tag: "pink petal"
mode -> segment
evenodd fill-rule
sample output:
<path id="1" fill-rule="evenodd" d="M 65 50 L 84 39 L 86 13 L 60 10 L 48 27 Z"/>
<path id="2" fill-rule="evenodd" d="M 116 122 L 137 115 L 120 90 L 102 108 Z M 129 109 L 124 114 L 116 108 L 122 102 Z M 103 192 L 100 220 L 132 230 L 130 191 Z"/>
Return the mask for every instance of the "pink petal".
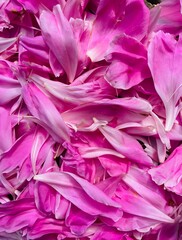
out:
<path id="1" fill-rule="evenodd" d="M 23 87 L 23 98 L 26 104 L 33 116 L 34 116 L 42 122 L 44 126 L 50 133 L 56 141 L 60 142 L 65 141 L 63 140 L 69 141 L 69 131 L 67 127 L 62 119 L 61 115 L 51 101 L 35 84 L 31 83 L 29 83 Z"/>
<path id="2" fill-rule="evenodd" d="M 0 205 L 0 232 L 5 231 L 8 233 L 13 233 L 26 227 L 31 227 L 37 220 L 42 218 L 41 214 L 36 210 L 34 202 L 32 198 L 27 198 L 19 200 L 18 200 L 10 202 L 3 204 Z"/>
<path id="3" fill-rule="evenodd" d="M 182 62 L 182 38 L 180 37 L 179 41 L 176 41 L 172 35 L 163 33 L 164 32 L 160 31 L 154 37 L 150 45 L 148 54 L 149 60 L 149 65 L 154 81 L 154 85 L 156 90 L 158 94 L 162 100 L 165 107 L 166 113 L 166 123 L 165 127 L 167 131 L 171 130 L 175 119 L 178 113 L 178 106 L 176 106 L 178 101 L 181 96 L 181 81 L 180 79 L 181 75 L 180 62 Z"/>
<path id="4" fill-rule="evenodd" d="M 99 215 L 106 216 L 114 220 L 118 220 L 121 216 L 122 212 L 119 205 L 108 197 L 105 193 L 87 181 L 73 174 L 66 172 L 51 172 L 40 175 L 36 175 L 34 178 L 35 180 L 47 183 L 51 186 L 63 196 L 71 202 L 76 206 L 83 211 L 88 213 L 91 215 Z"/>
<path id="5" fill-rule="evenodd" d="M 11 38 L 4 38 L 0 37 L 0 53 L 1 53 L 6 50 L 10 47 L 17 41 L 17 37 Z"/>
<path id="6" fill-rule="evenodd" d="M 129 135 L 123 132 L 108 126 L 103 126 L 99 128 L 99 129 L 104 136 L 108 141 L 116 150 L 129 159 L 137 163 L 150 166 L 152 165 L 152 161 L 143 150 L 141 146 L 139 143 L 137 143 L 139 142 Z"/>
<path id="7" fill-rule="evenodd" d="M 151 175 L 153 181 L 159 185 L 160 185 L 164 184 L 165 188 L 166 188 L 170 191 L 174 192 L 179 195 L 182 196 L 182 180 L 181 176 L 182 166 L 182 147 L 181 146 L 177 148 L 176 148 L 164 163 L 155 168 L 153 168 L 149 170 L 149 174 Z"/>
<path id="8" fill-rule="evenodd" d="M 61 9 L 60 5 L 56 5 L 55 7 L 54 5 L 53 13 L 48 11 L 42 11 L 41 15 L 40 16 L 40 25 L 42 32 L 44 38 L 46 43 L 59 62 L 61 66 L 62 66 L 66 73 L 70 82 L 72 82 L 75 77 L 77 68 L 78 61 L 77 50 L 76 42 L 75 42 L 73 33 L 70 24 L 66 18 L 65 18 Z"/>
<path id="9" fill-rule="evenodd" d="M 133 38 L 125 35 L 116 38 L 111 44 L 110 48 L 107 53 L 106 60 L 110 62 L 111 62 L 111 64 L 107 70 L 106 75 L 106 79 L 113 87 L 121 89 L 128 89 L 138 84 L 146 78 L 150 77 L 150 73 L 147 64 L 147 52 L 145 48 L 140 42 Z"/>

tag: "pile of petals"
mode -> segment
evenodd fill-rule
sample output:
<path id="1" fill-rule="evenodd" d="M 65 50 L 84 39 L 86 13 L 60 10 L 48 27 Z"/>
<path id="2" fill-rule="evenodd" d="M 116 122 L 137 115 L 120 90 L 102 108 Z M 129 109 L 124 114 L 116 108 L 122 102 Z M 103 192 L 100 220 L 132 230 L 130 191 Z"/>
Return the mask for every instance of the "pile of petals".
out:
<path id="1" fill-rule="evenodd" d="M 144 0 L 7 0 L 0 0 L 0 176 L 0 240 L 59 240 L 63 239 L 96 240 L 182 240 L 182 66 L 182 0 L 163 0 L 149 9 Z"/>

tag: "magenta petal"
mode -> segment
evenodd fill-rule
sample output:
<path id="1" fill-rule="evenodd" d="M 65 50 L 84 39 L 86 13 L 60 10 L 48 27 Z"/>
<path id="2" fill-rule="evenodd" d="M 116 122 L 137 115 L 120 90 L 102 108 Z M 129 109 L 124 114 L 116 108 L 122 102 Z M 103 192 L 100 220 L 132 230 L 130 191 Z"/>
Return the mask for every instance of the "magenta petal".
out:
<path id="1" fill-rule="evenodd" d="M 40 24 L 43 35 L 46 43 L 59 62 L 61 66 L 62 66 L 66 73 L 70 82 L 72 82 L 75 77 L 77 68 L 78 61 L 77 50 L 76 42 L 75 42 L 72 30 L 70 24 L 66 18 L 65 18 L 61 9 L 60 5 L 56 5 L 54 8 L 53 13 L 52 13 L 48 11 L 43 11 L 40 16 Z"/>
<path id="2" fill-rule="evenodd" d="M 164 224 L 160 230 L 159 231 L 158 237 L 157 240 L 178 240 L 179 238 L 178 239 L 179 235 L 178 236 L 179 232 L 178 234 L 179 227 L 179 223 L 177 222 L 173 224 Z"/>
<path id="3" fill-rule="evenodd" d="M 11 121 L 10 112 L 4 108 L 0 107 L 0 135 L 2 136 L 6 136 L 3 141 L 0 141 L 0 153 L 5 151 L 9 149 L 12 145 L 13 143 L 13 139 L 12 126 Z"/>
<path id="4" fill-rule="evenodd" d="M 110 43 L 114 36 L 113 37 L 113 32 L 116 27 L 118 22 L 122 19 L 124 15 L 125 5 L 125 0 L 121 2 L 122 1 L 112 0 L 114 1 L 107 0 L 103 0 L 99 2 L 99 5 L 97 10 L 96 17 L 93 23 L 92 33 L 89 44 L 89 48 L 87 52 L 87 54 L 92 60 L 93 61 L 98 61 L 103 59 L 107 49 L 108 49 Z"/>
<path id="5" fill-rule="evenodd" d="M 50 172 L 40 175 L 36 175 L 34 178 L 35 180 L 47 183 L 51 186 L 63 196 L 71 202 L 76 206 L 83 211 L 88 213 L 91 215 L 96 215 L 106 216 L 116 221 L 122 216 L 122 212 L 119 205 L 114 201 L 98 188 L 87 181 L 73 174 L 66 172 Z"/>
<path id="6" fill-rule="evenodd" d="M 0 231 L 5 231 L 8 233 L 12 233 L 18 231 L 16 230 L 21 230 L 25 227 L 31 227 L 37 220 L 42 218 L 41 214 L 39 213 L 35 207 L 34 200 L 30 198 L 25 198 L 23 199 L 14 201 L 0 205 Z"/>
<path id="7" fill-rule="evenodd" d="M 124 35 L 116 38 L 111 44 L 110 48 L 107 53 L 106 60 L 110 62 L 111 62 L 111 64 L 107 70 L 106 75 L 106 79 L 113 87 L 121 89 L 128 89 L 138 84 L 146 78 L 150 77 L 150 73 L 147 64 L 147 52 L 144 46 L 134 38 Z"/>
<path id="8" fill-rule="evenodd" d="M 141 146 L 138 142 L 137 140 L 136 140 L 132 137 L 124 132 L 118 130 L 110 127 L 108 126 L 104 126 L 99 128 L 101 132 L 112 146 L 119 152 L 124 155 L 124 156 L 137 163 L 150 166 L 152 165 L 152 161 L 143 150 Z"/>
<path id="9" fill-rule="evenodd" d="M 123 31 L 124 33 L 137 39 L 140 41 L 144 38 L 147 33 L 149 21 L 149 16 L 150 12 L 145 3 L 143 0 L 127 0 L 127 2 L 125 12 L 125 16 L 122 22 L 121 20 L 117 29 L 116 28 L 117 35 Z M 132 18 L 132 22 L 131 20 Z"/>
<path id="10" fill-rule="evenodd" d="M 62 119 L 61 115 L 56 108 L 49 98 L 34 84 L 33 83 L 29 83 L 23 87 L 23 98 L 29 109 L 29 110 L 32 114 L 34 116 L 42 122 L 44 127 L 48 130 L 55 140 L 59 142 L 64 140 L 69 141 L 69 131 L 67 127 Z"/>
<path id="11" fill-rule="evenodd" d="M 151 42 L 149 49 L 148 55 L 149 61 L 149 65 L 154 81 L 154 85 L 156 90 L 158 94 L 162 100 L 165 107 L 166 113 L 166 123 L 165 127 L 167 131 L 171 130 L 178 112 L 178 107 L 177 103 L 180 97 L 182 92 L 181 83 L 181 68 L 179 67 L 182 63 L 182 40 L 181 35 L 177 42 L 172 35 L 163 33 L 164 32 L 160 31 L 154 37 Z M 165 54 L 165 60 L 164 56 Z"/>
<path id="12" fill-rule="evenodd" d="M 165 184 L 163 185 L 170 191 L 174 192 L 179 195 L 182 196 L 182 181 L 181 177 L 182 165 L 182 148 L 181 146 L 177 148 L 176 148 L 164 163 L 155 168 L 153 168 L 149 170 L 149 174 L 151 175 L 153 181 L 159 185 Z"/>
<path id="13" fill-rule="evenodd" d="M 73 205 L 71 205 L 71 208 L 69 212 L 68 216 L 67 216 L 65 221 L 66 225 L 70 227 L 72 233 L 79 236 L 84 234 L 88 227 L 95 222 L 96 218 L 96 217 L 91 215 L 88 213 L 84 212 L 77 208 Z"/>

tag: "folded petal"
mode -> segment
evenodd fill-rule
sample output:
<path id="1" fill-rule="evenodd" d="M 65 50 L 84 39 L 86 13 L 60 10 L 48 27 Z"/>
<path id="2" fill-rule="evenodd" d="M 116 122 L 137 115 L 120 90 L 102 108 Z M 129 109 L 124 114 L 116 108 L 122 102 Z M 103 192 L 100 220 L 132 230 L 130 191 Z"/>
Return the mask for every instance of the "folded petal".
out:
<path id="1" fill-rule="evenodd" d="M 62 119 L 61 115 L 56 108 L 49 98 L 34 84 L 32 83 L 28 83 L 28 84 L 24 86 L 22 90 L 23 94 L 23 98 L 29 110 L 32 114 L 34 116 L 41 121 L 43 125 L 46 129 L 53 137 L 56 141 L 60 142 L 65 141 L 69 141 L 69 131 L 67 127 Z"/>
<path id="2" fill-rule="evenodd" d="M 8 233 L 14 233 L 19 230 L 23 230 L 23 228 L 31 227 L 37 220 L 42 218 L 41 214 L 38 212 L 35 206 L 34 201 L 32 198 L 25 198 L 18 200 L 14 201 L 3 204 L 0 205 L 0 232 L 6 231 Z"/>
<path id="3" fill-rule="evenodd" d="M 152 74 L 155 88 L 158 94 L 162 100 L 165 107 L 166 113 L 166 123 L 165 128 L 167 131 L 171 130 L 178 112 L 178 107 L 177 103 L 180 98 L 182 93 L 181 82 L 180 77 L 181 79 L 181 70 L 180 66 L 182 63 L 182 38 L 181 35 L 178 41 L 175 40 L 173 36 L 167 33 L 166 34 L 161 31 L 154 36 L 151 42 L 148 53 L 149 62 L 149 66 Z"/>
<path id="4" fill-rule="evenodd" d="M 144 46 L 138 41 L 134 38 L 124 35 L 114 39 L 114 40 L 111 44 L 109 49 L 107 53 L 106 60 L 112 63 L 108 68 L 106 74 L 106 79 L 113 87 L 126 90 L 138 84 L 146 78 L 150 77 L 150 73 L 147 64 L 147 52 Z"/>
<path id="5" fill-rule="evenodd" d="M 124 14 L 125 6 L 126 2 L 125 0 L 121 2 L 116 0 L 111 1 L 107 0 L 103 0 L 99 2 L 99 5 L 96 13 L 96 17 L 93 23 L 92 34 L 89 43 L 89 48 L 87 52 L 87 54 L 92 60 L 93 61 L 98 61 L 103 59 L 107 49 L 109 46 L 109 44 L 113 38 L 113 31 L 117 25 L 119 21 L 123 18 Z"/>
<path id="6" fill-rule="evenodd" d="M 17 37 L 11 38 L 4 38 L 0 37 L 0 53 L 1 53 L 10 47 L 17 41 Z"/>
<path id="7" fill-rule="evenodd" d="M 122 131 L 118 130 L 108 126 L 103 126 L 99 128 L 99 129 L 103 135 L 114 148 L 119 152 L 130 160 L 135 162 L 139 164 L 151 166 L 152 164 L 152 160 L 146 154 L 141 146 L 138 141 L 131 136 Z"/>
<path id="8" fill-rule="evenodd" d="M 76 235 L 79 236 L 83 235 L 85 233 L 89 226 L 93 224 L 96 220 L 96 216 L 93 216 L 88 213 L 84 212 L 77 208 L 73 205 L 72 205 L 68 214 L 66 215 L 68 215 L 65 220 L 65 224 L 70 227 L 71 232 Z"/>
<path id="9" fill-rule="evenodd" d="M 182 167 L 182 147 L 180 146 L 175 149 L 165 162 L 158 166 L 158 167 L 150 169 L 149 172 L 149 173 L 151 176 L 153 181 L 159 185 L 165 184 L 164 185 L 167 190 L 174 192 L 179 195 L 182 196 L 182 179 L 181 175 Z"/>
<path id="10" fill-rule="evenodd" d="M 46 43 L 61 65 L 65 71 L 70 82 L 74 80 L 76 73 L 78 61 L 77 50 L 76 41 L 75 43 L 73 32 L 71 28 L 70 24 L 66 18 L 64 16 L 60 5 L 56 5 L 53 9 L 53 12 L 47 11 L 42 11 L 42 12 L 40 16 L 40 25 L 44 39 Z"/>
<path id="11" fill-rule="evenodd" d="M 119 205 L 98 188 L 87 181 L 73 174 L 66 172 L 51 172 L 40 175 L 35 175 L 34 179 L 48 184 L 51 186 L 63 196 L 67 199 L 77 207 L 83 211 L 90 214 L 90 215 L 97 216 L 97 215 L 106 216 L 116 221 L 122 216 L 122 212 Z"/>
<path id="12" fill-rule="evenodd" d="M 103 0 L 105 1 L 100 1 L 97 10 L 95 19 L 93 23 L 92 35 L 89 44 L 89 48 L 87 54 L 94 62 L 102 60 L 104 57 L 109 45 L 114 38 L 122 33 L 126 33 L 128 35 L 138 39 L 139 41 L 146 35 L 148 27 L 149 21 L 149 11 L 145 4 L 142 0 L 131 0 L 121 2 L 116 0 L 112 1 L 107 1 Z M 136 22 L 138 23 L 136 26 Z"/>

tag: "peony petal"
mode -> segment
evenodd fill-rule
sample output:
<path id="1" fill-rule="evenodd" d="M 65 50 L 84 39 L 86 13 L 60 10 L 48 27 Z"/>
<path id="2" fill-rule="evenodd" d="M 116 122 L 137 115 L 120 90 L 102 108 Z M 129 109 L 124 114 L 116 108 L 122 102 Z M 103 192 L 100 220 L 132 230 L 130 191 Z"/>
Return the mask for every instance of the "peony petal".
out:
<path id="1" fill-rule="evenodd" d="M 127 134 L 121 131 L 108 126 L 103 126 L 99 128 L 99 129 L 104 136 L 113 147 L 119 152 L 126 157 L 135 162 L 141 164 L 150 166 L 152 165 L 152 161 L 143 150 L 140 144 L 134 138 Z"/>
<path id="2" fill-rule="evenodd" d="M 69 141 L 69 131 L 67 127 L 62 119 L 61 115 L 51 101 L 35 84 L 31 83 L 29 83 L 23 87 L 23 98 L 29 109 L 29 110 L 32 114 L 34 116 L 40 120 L 56 141 L 60 142 L 65 141 L 63 140 Z"/>
<path id="3" fill-rule="evenodd" d="M 35 180 L 47 183 L 51 186 L 63 196 L 84 212 L 88 213 L 93 216 L 98 215 L 106 216 L 116 221 L 122 216 L 122 212 L 119 205 L 108 197 L 105 193 L 87 181 L 73 174 L 66 172 L 50 172 L 40 175 L 36 175 L 34 178 Z"/>
<path id="4" fill-rule="evenodd" d="M 160 31 L 154 37 L 150 45 L 148 54 L 149 60 L 149 65 L 154 81 L 154 85 L 156 90 L 158 94 L 162 100 L 165 107 L 166 113 L 166 123 L 165 128 L 167 131 L 171 130 L 178 112 L 178 106 L 176 106 L 178 101 L 181 96 L 181 79 L 180 81 L 181 75 L 180 62 L 182 62 L 182 40 L 181 36 L 177 42 L 172 35 L 163 33 L 164 32 Z"/>
<path id="5" fill-rule="evenodd" d="M 40 26 L 46 43 L 59 62 L 61 66 L 62 66 L 66 73 L 70 82 L 72 82 L 75 77 L 77 68 L 78 61 L 77 50 L 76 42 L 75 42 L 73 33 L 70 24 L 66 18 L 65 18 L 61 9 L 60 5 L 56 5 L 53 10 L 53 13 L 52 13 L 48 11 L 42 11 L 42 12 L 40 16 Z"/>
<path id="6" fill-rule="evenodd" d="M 107 62 L 108 60 L 112 64 L 108 67 L 105 78 L 113 87 L 120 89 L 128 89 L 138 84 L 146 78 L 150 78 L 150 73 L 147 64 L 147 52 L 144 46 L 140 42 L 133 38 L 125 35 L 115 38 L 111 44 L 106 57 Z"/>
<path id="7" fill-rule="evenodd" d="M 164 184 L 165 188 L 166 188 L 170 191 L 174 192 L 179 195 L 182 196 L 182 184 L 181 186 L 182 180 L 181 176 L 182 164 L 182 147 L 180 146 L 175 149 L 165 162 L 158 166 L 158 167 L 150 169 L 149 172 L 150 176 L 151 174 L 152 179 L 156 184 L 160 185 Z"/>

